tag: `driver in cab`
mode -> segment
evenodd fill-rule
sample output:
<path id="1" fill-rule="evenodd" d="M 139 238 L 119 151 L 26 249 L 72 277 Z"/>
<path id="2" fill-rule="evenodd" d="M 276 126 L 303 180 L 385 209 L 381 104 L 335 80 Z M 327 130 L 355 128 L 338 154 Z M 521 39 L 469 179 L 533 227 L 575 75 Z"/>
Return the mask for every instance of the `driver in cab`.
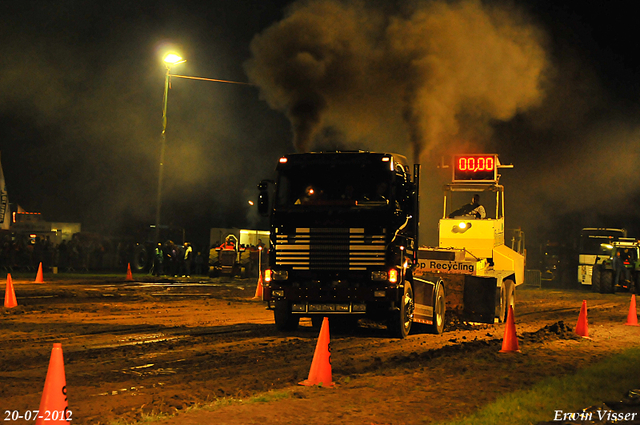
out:
<path id="1" fill-rule="evenodd" d="M 480 198 L 479 194 L 475 194 L 472 198 L 471 203 L 463 205 L 462 207 L 455 211 L 449 214 L 449 218 L 462 217 L 470 217 L 480 219 L 486 218 L 486 212 L 484 208 L 480 203 Z"/>

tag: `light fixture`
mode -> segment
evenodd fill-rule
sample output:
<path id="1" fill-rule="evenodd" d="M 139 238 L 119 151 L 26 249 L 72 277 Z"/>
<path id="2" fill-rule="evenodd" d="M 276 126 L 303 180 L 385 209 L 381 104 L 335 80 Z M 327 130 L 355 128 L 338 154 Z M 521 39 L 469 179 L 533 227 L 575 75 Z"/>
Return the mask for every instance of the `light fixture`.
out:
<path id="1" fill-rule="evenodd" d="M 166 64 L 170 65 L 174 65 L 186 62 L 187 61 L 180 56 L 172 53 L 168 53 L 163 59 Z"/>
<path id="2" fill-rule="evenodd" d="M 463 233 L 470 229 L 473 225 L 469 222 L 459 222 L 459 223 L 453 226 L 452 231 L 454 233 Z"/>

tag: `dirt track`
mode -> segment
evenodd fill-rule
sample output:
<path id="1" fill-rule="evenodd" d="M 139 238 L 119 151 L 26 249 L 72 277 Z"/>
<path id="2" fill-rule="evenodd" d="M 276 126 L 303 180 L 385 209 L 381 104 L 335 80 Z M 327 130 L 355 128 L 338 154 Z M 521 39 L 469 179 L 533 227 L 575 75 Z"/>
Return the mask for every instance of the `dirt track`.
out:
<path id="1" fill-rule="evenodd" d="M 213 422 L 197 415 L 215 414 L 215 423 L 327 423 L 326 412 L 331 412 L 334 423 L 428 423 L 470 413 L 505 392 L 531 385 L 546 376 L 566 374 L 640 341 L 640 329 L 624 326 L 629 306 L 629 294 L 599 295 L 578 291 L 518 289 L 516 308 L 517 327 L 523 355 L 498 354 L 504 331 L 503 325 L 459 326 L 440 336 L 418 333 L 404 340 L 390 339 L 384 327 L 366 322 L 351 335 L 331 335 L 333 377 L 339 391 L 295 386 L 307 376 L 319 331 L 303 320 L 299 331 L 288 335 L 275 331 L 271 312 L 265 310 L 262 302 L 252 300 L 256 281 L 223 279 L 161 283 L 94 280 L 49 280 L 40 285 L 14 279 L 19 307 L 0 310 L 0 404 L 1 410 L 37 410 L 53 342 L 62 342 L 70 407 L 75 423 L 105 424 L 117 419 L 134 421 L 144 412 L 176 413 L 190 406 L 226 398 L 241 399 L 273 389 L 290 389 L 295 396 L 278 402 L 277 410 L 287 415 L 267 414 L 259 404 L 235 404 L 215 411 L 180 416 L 180 424 Z M 575 327 L 582 299 L 588 300 L 591 341 L 577 338 L 569 328 Z"/>

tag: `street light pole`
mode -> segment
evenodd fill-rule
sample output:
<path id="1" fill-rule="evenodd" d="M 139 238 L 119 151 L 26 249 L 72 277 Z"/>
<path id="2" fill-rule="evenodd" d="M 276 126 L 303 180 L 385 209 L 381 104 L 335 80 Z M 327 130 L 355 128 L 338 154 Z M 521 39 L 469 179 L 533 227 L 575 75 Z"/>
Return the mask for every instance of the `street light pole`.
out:
<path id="1" fill-rule="evenodd" d="M 226 80 L 214 79 L 208 78 L 180 75 L 172 75 L 170 72 L 172 65 L 178 65 L 187 61 L 176 54 L 167 54 L 164 59 L 166 70 L 163 104 L 163 115 L 162 122 L 163 126 L 161 138 L 160 155 L 158 181 L 156 206 L 155 229 L 155 234 L 154 238 L 156 243 L 160 242 L 160 229 L 161 217 L 162 195 L 164 167 L 165 147 L 166 139 L 167 117 L 168 95 L 171 77 L 199 80 L 223 83 L 250 85 L 253 84 Z"/>
<path id="2" fill-rule="evenodd" d="M 154 239 L 156 243 L 160 242 L 160 230 L 161 216 L 162 196 L 165 150 L 166 139 L 167 117 L 168 95 L 170 83 L 170 66 L 185 62 L 185 60 L 174 54 L 169 54 L 164 59 L 166 67 L 165 85 L 164 89 L 163 106 L 162 129 L 158 181 L 156 206 L 155 229 L 155 234 Z"/>

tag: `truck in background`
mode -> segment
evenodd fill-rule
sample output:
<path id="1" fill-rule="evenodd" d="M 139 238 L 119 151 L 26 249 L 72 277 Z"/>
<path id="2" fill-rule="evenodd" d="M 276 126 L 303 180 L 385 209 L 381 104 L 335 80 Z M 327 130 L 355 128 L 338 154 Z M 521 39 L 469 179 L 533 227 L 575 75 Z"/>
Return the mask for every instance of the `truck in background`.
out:
<path id="1" fill-rule="evenodd" d="M 575 272 L 578 258 L 576 244 L 571 241 L 568 242 L 552 240 L 548 240 L 540 249 L 540 257 L 541 281 L 547 286 L 571 288 L 575 288 L 577 283 Z"/>
<path id="2" fill-rule="evenodd" d="M 601 253 L 597 256 L 596 261 L 592 268 L 592 290 L 595 292 L 606 293 L 615 293 L 618 287 L 631 292 L 636 293 L 640 287 L 640 243 L 636 240 L 632 238 L 621 238 L 608 244 L 602 244 L 601 249 Z"/>
<path id="3" fill-rule="evenodd" d="M 309 317 L 318 324 L 324 316 L 332 316 L 331 321 L 352 325 L 360 316 L 386 322 L 391 335 L 402 338 L 408 335 L 414 322 L 425 325 L 434 333 L 443 333 L 447 308 L 460 315 L 463 320 L 492 323 L 497 319 L 503 320 L 507 305 L 515 301 L 515 287 L 524 281 L 524 258 L 504 245 L 504 205 L 503 188 L 497 184 L 498 155 L 466 155 L 464 170 L 454 162 L 454 179 L 447 191 L 491 191 L 496 194 L 496 215 L 491 219 L 451 218 L 446 217 L 447 199 L 445 194 L 445 216 L 440 222 L 440 248 L 419 248 L 419 187 L 420 165 L 413 165 L 413 175 L 405 157 L 394 153 L 352 152 L 327 152 L 286 155 L 278 160 L 276 182 L 261 181 L 258 206 L 261 214 L 270 216 L 271 249 L 264 279 L 264 299 L 273 311 L 277 329 L 295 330 L 301 317 Z M 275 183 L 274 202 L 270 202 L 269 183 Z"/>
<path id="4" fill-rule="evenodd" d="M 593 268 L 600 257 L 610 257 L 609 252 L 614 242 L 627 237 L 627 233 L 626 229 L 610 228 L 583 228 L 581 231 L 578 246 L 578 281 L 582 285 L 586 285 L 591 286 L 593 282 Z M 598 284 L 594 291 L 599 293 L 600 289 Z"/>

